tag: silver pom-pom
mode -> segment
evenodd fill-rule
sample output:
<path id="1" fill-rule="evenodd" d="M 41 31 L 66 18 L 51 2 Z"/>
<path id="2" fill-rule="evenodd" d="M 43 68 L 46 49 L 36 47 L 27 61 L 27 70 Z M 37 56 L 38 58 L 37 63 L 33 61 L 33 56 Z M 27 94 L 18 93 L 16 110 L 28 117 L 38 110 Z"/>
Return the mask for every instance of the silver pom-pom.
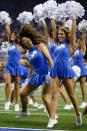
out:
<path id="1" fill-rule="evenodd" d="M 10 18 L 8 13 L 4 11 L 1 11 L 0 14 L 0 22 L 2 25 L 6 24 L 10 25 L 11 23 L 11 18 Z"/>
<path id="2" fill-rule="evenodd" d="M 72 66 L 73 72 L 74 70 L 75 75 L 73 79 L 76 81 L 80 76 L 81 70 L 78 66 Z"/>
<path id="3" fill-rule="evenodd" d="M 43 14 L 45 18 L 55 18 L 55 16 L 57 8 L 57 2 L 54 0 L 49 0 L 46 2 L 44 2 L 43 7 L 44 9 Z"/>
<path id="4" fill-rule="evenodd" d="M 33 13 L 34 11 L 33 15 L 35 22 L 38 23 L 39 22 L 42 17 L 43 19 L 43 5 L 42 4 L 38 4 L 40 5 L 36 5 L 33 9 Z"/>
<path id="5" fill-rule="evenodd" d="M 56 14 L 56 19 L 57 21 L 61 21 L 62 22 L 66 20 L 67 16 L 65 12 L 65 3 L 61 3 L 63 4 L 58 4 L 58 6 Z"/>
<path id="6" fill-rule="evenodd" d="M 33 20 L 33 16 L 31 12 L 23 11 L 25 12 L 20 13 L 17 19 L 20 23 L 25 24 L 31 24 L 29 23 Z"/>
<path id="7" fill-rule="evenodd" d="M 80 32 L 87 32 L 87 20 L 83 19 L 78 25 L 78 28 Z"/>
<path id="8" fill-rule="evenodd" d="M 67 27 L 71 29 L 72 25 L 73 20 L 72 22 L 72 20 L 67 20 L 65 23 L 65 27 Z"/>
<path id="9" fill-rule="evenodd" d="M 66 7 L 65 12 L 68 18 L 73 19 L 78 18 L 78 17 L 82 18 L 83 15 L 84 17 L 85 11 L 85 10 L 83 6 L 79 3 L 74 1 L 66 1 L 65 4 L 65 9 Z"/>
<path id="10" fill-rule="evenodd" d="M 5 41 L 6 42 L 2 42 L 1 49 L 1 50 L 7 54 L 8 50 L 10 47 L 10 46 L 9 42 Z"/>

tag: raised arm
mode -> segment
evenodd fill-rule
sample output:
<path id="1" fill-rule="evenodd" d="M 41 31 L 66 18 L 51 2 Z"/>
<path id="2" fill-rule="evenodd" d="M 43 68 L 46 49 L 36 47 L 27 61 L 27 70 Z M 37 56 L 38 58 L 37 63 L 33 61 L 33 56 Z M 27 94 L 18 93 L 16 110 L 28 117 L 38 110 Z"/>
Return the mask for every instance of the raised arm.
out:
<path id="1" fill-rule="evenodd" d="M 55 21 L 52 17 L 51 22 L 51 28 L 53 33 L 53 37 L 52 35 L 54 41 L 56 41 L 57 35 L 57 30 Z"/>
<path id="2" fill-rule="evenodd" d="M 74 47 L 76 43 L 76 19 L 74 19 L 72 23 L 71 33 L 70 42 L 71 46 Z"/>
<path id="3" fill-rule="evenodd" d="M 80 43 L 81 41 L 80 45 L 81 43 L 81 50 L 84 55 L 85 55 L 86 49 L 86 43 L 85 45 L 86 39 L 86 33 L 84 33 L 86 32 L 82 33 L 81 39 Z"/>
<path id="4" fill-rule="evenodd" d="M 5 24 L 5 29 L 7 36 L 8 42 L 10 40 L 11 34 L 11 30 L 9 25 L 7 24 Z"/>
<path id="5" fill-rule="evenodd" d="M 41 22 L 42 28 L 43 28 L 45 37 L 48 42 L 49 42 L 49 37 L 50 37 L 48 32 L 48 28 L 44 19 L 42 18 L 40 22 Z"/>

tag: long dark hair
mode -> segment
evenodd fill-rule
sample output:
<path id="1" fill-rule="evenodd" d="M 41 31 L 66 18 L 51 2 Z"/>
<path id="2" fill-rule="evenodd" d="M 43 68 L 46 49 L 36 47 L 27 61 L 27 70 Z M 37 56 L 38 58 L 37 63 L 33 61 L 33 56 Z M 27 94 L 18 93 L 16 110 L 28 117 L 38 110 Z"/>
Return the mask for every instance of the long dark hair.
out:
<path id="1" fill-rule="evenodd" d="M 29 24 L 30 25 L 24 24 L 26 25 L 22 25 L 20 29 L 19 34 L 20 38 L 25 37 L 26 37 L 30 38 L 33 44 L 36 45 L 40 43 L 47 43 L 47 41 L 46 41 L 44 36 L 37 31 L 33 26 Z"/>

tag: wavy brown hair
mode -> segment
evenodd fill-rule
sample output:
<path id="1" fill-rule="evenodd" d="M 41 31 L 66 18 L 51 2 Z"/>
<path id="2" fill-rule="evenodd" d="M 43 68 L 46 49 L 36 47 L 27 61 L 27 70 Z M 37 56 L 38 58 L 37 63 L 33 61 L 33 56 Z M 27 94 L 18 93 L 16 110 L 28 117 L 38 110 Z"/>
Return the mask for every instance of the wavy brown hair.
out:
<path id="1" fill-rule="evenodd" d="M 66 41 L 69 42 L 70 42 L 71 32 L 69 28 L 67 27 L 59 27 L 57 33 L 58 35 L 59 30 L 61 30 L 65 33 L 66 37 Z M 58 42 L 59 42 L 59 41 L 58 40 Z"/>
<path id="2" fill-rule="evenodd" d="M 20 38 L 25 37 L 26 37 L 30 38 L 33 44 L 36 45 L 40 43 L 47 43 L 47 41 L 46 41 L 44 36 L 37 31 L 36 28 L 35 29 L 32 25 L 28 24 L 30 25 L 24 24 L 26 25 L 22 25 L 20 29 L 19 34 Z"/>

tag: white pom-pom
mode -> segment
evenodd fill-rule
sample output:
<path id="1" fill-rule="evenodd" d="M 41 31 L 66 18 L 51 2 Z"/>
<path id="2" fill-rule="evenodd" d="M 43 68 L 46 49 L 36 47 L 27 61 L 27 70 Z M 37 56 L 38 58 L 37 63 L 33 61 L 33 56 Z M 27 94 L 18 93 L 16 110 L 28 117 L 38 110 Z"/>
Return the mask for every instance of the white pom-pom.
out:
<path id="1" fill-rule="evenodd" d="M 33 20 L 33 16 L 31 12 L 27 12 L 25 11 L 21 13 L 20 13 L 17 19 L 20 23 L 25 24 L 31 24 L 29 23 Z"/>
<path id="2" fill-rule="evenodd" d="M 42 4 L 38 4 L 40 5 L 36 5 L 33 9 L 33 13 L 34 11 L 33 16 L 36 23 L 40 21 L 41 18 L 43 18 L 43 5 Z"/>
<path id="3" fill-rule="evenodd" d="M 57 2 L 54 0 L 49 0 L 43 4 L 43 8 L 44 8 L 43 14 L 45 18 L 55 18 L 55 13 L 57 9 Z"/>
<path id="4" fill-rule="evenodd" d="M 80 76 L 81 70 L 78 66 L 74 65 L 76 66 L 72 66 L 72 68 L 75 74 L 74 80 L 76 81 Z"/>
<path id="5" fill-rule="evenodd" d="M 82 18 L 83 15 L 84 17 L 85 10 L 83 6 L 79 3 L 74 1 L 66 1 L 65 4 L 65 8 L 66 6 L 65 12 L 68 18 L 73 19 L 78 18 L 78 17 Z"/>
<path id="6" fill-rule="evenodd" d="M 4 42 L 2 42 L 1 49 L 3 52 L 7 53 L 8 49 L 10 48 L 10 44 L 6 41 Z"/>
<path id="7" fill-rule="evenodd" d="M 67 27 L 71 29 L 72 25 L 73 20 L 72 22 L 72 20 L 67 20 L 65 23 L 65 27 Z"/>
<path id="8" fill-rule="evenodd" d="M 87 20 L 83 19 L 78 25 L 78 28 L 80 32 L 87 32 Z"/>
<path id="9" fill-rule="evenodd" d="M 65 12 L 65 3 L 61 3 L 63 4 L 58 4 L 58 6 L 56 14 L 56 19 L 57 21 L 61 21 L 62 22 L 66 20 L 67 16 Z"/>
<path id="10" fill-rule="evenodd" d="M 8 13 L 4 11 L 1 11 L 0 14 L 0 22 L 2 25 L 6 24 L 10 25 L 11 23 L 11 18 L 10 18 Z"/>

